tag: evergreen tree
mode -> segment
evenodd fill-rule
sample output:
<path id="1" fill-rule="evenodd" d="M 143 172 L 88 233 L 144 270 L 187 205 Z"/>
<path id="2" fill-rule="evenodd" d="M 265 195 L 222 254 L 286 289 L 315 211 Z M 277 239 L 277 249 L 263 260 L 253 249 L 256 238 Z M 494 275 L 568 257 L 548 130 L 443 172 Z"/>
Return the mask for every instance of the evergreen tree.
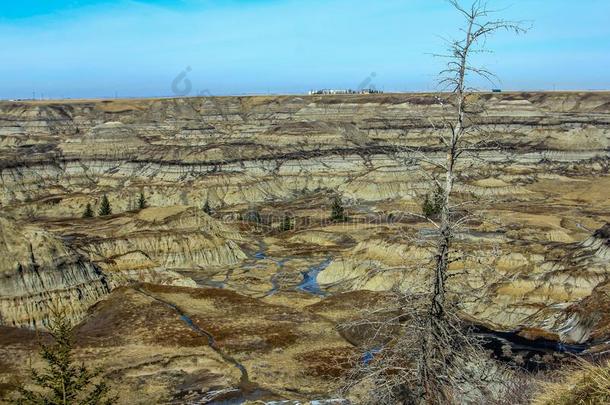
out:
<path id="1" fill-rule="evenodd" d="M 144 195 L 143 192 L 141 192 L 138 201 L 138 207 L 140 210 L 148 207 L 148 205 Z"/>
<path id="2" fill-rule="evenodd" d="M 333 202 L 332 208 L 331 219 L 332 220 L 336 222 L 343 222 L 347 221 L 347 217 L 345 213 L 345 211 L 340 198 L 336 197 Z"/>
<path id="3" fill-rule="evenodd" d="M 84 218 L 92 218 L 94 215 L 93 210 L 90 203 L 87 203 L 85 210 L 82 216 Z"/>
<path id="4" fill-rule="evenodd" d="M 108 405 L 116 403 L 117 397 L 109 395 L 109 388 L 105 381 L 99 379 L 101 370 L 90 371 L 82 364 L 78 365 L 73 358 L 73 338 L 71 324 L 64 312 L 56 312 L 53 316 L 49 329 L 55 343 L 51 345 L 41 345 L 40 355 L 47 364 L 43 371 L 30 370 L 31 381 L 38 387 L 34 392 L 23 387 L 18 388 L 18 395 L 14 403 L 20 405 L 52 405 L 71 405 L 75 404 L 90 405 Z"/>
<path id="5" fill-rule="evenodd" d="M 435 191 L 426 195 L 424 201 L 422 205 L 422 211 L 427 218 L 432 218 L 436 217 L 441 213 L 444 202 L 444 193 L 441 187 L 438 185 Z"/>
<path id="6" fill-rule="evenodd" d="M 101 203 L 99 211 L 99 216 L 104 216 L 112 214 L 112 210 L 107 196 L 108 195 L 104 194 Z"/>
<path id="7" fill-rule="evenodd" d="M 211 216 L 213 212 L 210 205 L 208 200 L 207 199 L 203 207 L 203 210 L 206 214 Z"/>
<path id="8" fill-rule="evenodd" d="M 289 215 L 285 215 L 280 225 L 280 230 L 284 232 L 287 231 L 294 229 L 293 217 L 292 219 Z"/>

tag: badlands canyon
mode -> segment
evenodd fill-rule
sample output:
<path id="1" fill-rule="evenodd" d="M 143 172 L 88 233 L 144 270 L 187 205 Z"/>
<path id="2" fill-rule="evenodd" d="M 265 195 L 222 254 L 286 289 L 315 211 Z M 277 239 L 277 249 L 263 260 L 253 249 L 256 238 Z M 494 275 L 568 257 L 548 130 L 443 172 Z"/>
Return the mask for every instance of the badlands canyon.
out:
<path id="1" fill-rule="evenodd" d="M 77 358 L 102 369 L 123 403 L 234 403 L 281 400 L 304 401 L 336 398 L 341 378 L 364 352 L 360 344 L 366 331 L 340 327 L 383 305 L 392 293 L 425 291 L 431 283 L 433 226 L 421 216 L 423 200 L 434 190 L 434 162 L 445 157 L 437 135 L 447 114 L 445 98 L 430 94 L 373 94 L 369 95 L 280 96 L 0 102 L 0 397 L 7 398 L 31 366 L 42 364 L 36 352 L 53 310 L 65 311 L 74 324 Z M 460 317 L 490 339 L 490 349 L 503 344 L 514 353 L 505 360 L 531 369 L 549 367 L 571 353 L 592 356 L 610 351 L 610 92 L 475 93 L 481 148 L 461 160 L 455 194 L 470 220 L 456 236 L 456 254 L 452 257 L 450 291 L 460 301 Z M 348 221 L 330 221 L 334 200 L 342 201 Z M 109 199 L 112 215 L 97 216 L 103 196 Z M 95 217 L 83 218 L 86 204 L 91 204 Z M 139 208 L 140 193 L 145 197 L 147 208 Z"/>

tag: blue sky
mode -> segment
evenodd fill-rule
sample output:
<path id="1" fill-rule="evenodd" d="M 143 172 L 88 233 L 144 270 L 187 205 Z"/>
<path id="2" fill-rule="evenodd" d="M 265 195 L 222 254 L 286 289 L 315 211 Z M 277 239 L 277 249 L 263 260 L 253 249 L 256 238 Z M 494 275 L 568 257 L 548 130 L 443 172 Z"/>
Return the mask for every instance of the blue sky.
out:
<path id="1" fill-rule="evenodd" d="M 441 69 L 442 61 L 429 55 L 443 50 L 443 37 L 456 36 L 460 20 L 448 4 L 441 0 L 124 0 L 20 0 L 3 4 L 0 11 L 0 97 L 5 98 L 50 97 L 103 97 L 170 96 L 176 93 L 203 94 L 299 93 L 314 88 L 357 88 L 364 80 L 385 91 L 436 91 L 436 73 Z M 502 16 L 509 19 L 528 20 L 534 27 L 524 37 L 500 34 L 488 43 L 495 53 L 481 56 L 480 62 L 497 73 L 501 80 L 500 88 L 522 90 L 553 89 L 610 89 L 610 0 L 489 0 L 493 8 L 503 9 Z M 474 83 L 483 88 L 491 87 L 485 83 Z"/>

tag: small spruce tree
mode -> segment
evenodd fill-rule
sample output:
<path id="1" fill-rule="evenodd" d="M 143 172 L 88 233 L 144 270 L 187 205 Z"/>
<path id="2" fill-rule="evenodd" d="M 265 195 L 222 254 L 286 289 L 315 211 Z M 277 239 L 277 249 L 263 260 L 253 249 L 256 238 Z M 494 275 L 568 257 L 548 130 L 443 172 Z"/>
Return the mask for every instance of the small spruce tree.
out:
<path id="1" fill-rule="evenodd" d="M 438 185 L 435 191 L 427 194 L 424 201 L 422 205 L 422 211 L 424 215 L 428 218 L 433 218 L 438 216 L 441 212 L 443 206 L 444 200 L 443 202 L 444 195 L 443 191 Z"/>
<path id="2" fill-rule="evenodd" d="M 92 218 L 94 215 L 92 207 L 90 203 L 87 203 L 85 210 L 82 216 L 84 218 Z"/>
<path id="3" fill-rule="evenodd" d="M 99 211 L 99 215 L 102 216 L 112 215 L 112 210 L 110 204 L 110 203 L 106 194 L 104 194 L 102 198 L 102 199 Z"/>
<path id="4" fill-rule="evenodd" d="M 144 195 L 142 191 L 139 196 L 138 203 L 138 207 L 140 210 L 148 207 L 148 205 Z"/>
<path id="5" fill-rule="evenodd" d="M 341 200 L 338 196 L 334 200 L 332 205 L 331 220 L 337 222 L 343 222 L 347 221 L 347 217 Z"/>
<path id="6" fill-rule="evenodd" d="M 285 215 L 280 225 L 280 231 L 285 232 L 294 229 L 293 217 L 292 219 L 289 215 Z"/>
<path id="7" fill-rule="evenodd" d="M 206 200 L 204 206 L 203 205 L 203 210 L 206 214 L 211 216 L 213 212 L 210 205 L 208 200 Z"/>
<path id="8" fill-rule="evenodd" d="M 110 405 L 116 403 L 118 398 L 109 394 L 109 388 L 106 382 L 100 378 L 101 370 L 90 371 L 84 364 L 77 364 L 74 359 L 72 325 L 64 312 L 54 312 L 52 316 L 51 323 L 49 327 L 51 335 L 55 343 L 51 345 L 41 345 L 40 355 L 47 364 L 43 371 L 30 370 L 31 381 L 38 388 L 34 390 L 29 390 L 22 386 L 18 388 L 17 395 L 13 403 L 20 405 L 43 404 L 69 405 L 74 404 L 103 405 Z"/>

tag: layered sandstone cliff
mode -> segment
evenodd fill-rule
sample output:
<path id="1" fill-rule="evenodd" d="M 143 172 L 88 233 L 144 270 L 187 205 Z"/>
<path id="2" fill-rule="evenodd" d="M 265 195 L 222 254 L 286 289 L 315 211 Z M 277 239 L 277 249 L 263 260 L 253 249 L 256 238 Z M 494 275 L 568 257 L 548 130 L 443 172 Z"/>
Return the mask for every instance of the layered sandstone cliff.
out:
<path id="1" fill-rule="evenodd" d="M 334 254 L 332 263 L 318 277 L 330 290 L 352 289 L 425 288 L 427 224 L 410 219 L 386 224 L 389 213 L 402 219 L 407 211 L 418 211 L 423 194 L 430 190 L 432 166 L 424 162 L 444 158 L 437 131 L 448 111 L 435 95 L 417 94 L 382 95 L 237 97 L 51 102 L 0 102 L 0 210 L 20 222 L 19 233 L 34 227 L 48 233 L 44 246 L 62 243 L 82 261 L 80 265 L 55 264 L 48 258 L 47 269 L 63 274 L 78 265 L 111 286 L 138 280 L 185 285 L 194 285 L 180 271 L 208 271 L 209 267 L 237 266 L 246 256 L 238 245 L 243 239 L 232 227 L 212 222 L 199 209 L 207 201 L 230 217 L 246 207 L 285 201 L 325 188 L 340 193 L 347 205 L 364 210 L 376 221 L 368 227 L 334 230 L 336 237 L 318 249 L 354 242 Z M 608 259 L 593 232 L 610 220 L 610 93 L 510 93 L 477 95 L 481 141 L 494 140 L 493 145 L 475 158 L 466 156 L 457 188 L 460 199 L 474 201 L 481 218 L 460 236 L 458 246 L 468 252 L 468 258 L 453 264 L 455 273 L 469 272 L 456 283 L 458 289 L 478 292 L 466 312 L 495 328 L 543 327 L 574 341 L 581 341 L 593 332 L 573 333 L 566 328 L 583 322 L 564 316 L 608 279 Z M 21 299 L 32 308 L 40 304 L 31 295 L 45 293 L 49 284 L 33 289 L 10 287 L 17 273 L 14 261 L 2 259 L 8 276 L 2 279 L 2 303 Z M 115 217 L 78 220 L 88 202 L 96 209 L 103 194 L 109 195 Z M 58 281 L 57 289 L 85 283 L 92 301 L 105 294 L 93 275 L 84 281 Z M 15 309 L 2 309 L 3 323 L 24 325 L 34 323 L 33 309 L 16 315 Z M 290 246 L 298 252 L 300 244 L 316 242 L 328 229 L 321 227 L 294 236 Z M 27 245 L 7 248 L 8 256 L 27 252 L 20 262 L 32 266 Z M 152 209 L 132 212 L 142 191 Z M 34 255 L 53 257 L 47 252 Z"/>
<path id="2" fill-rule="evenodd" d="M 376 201 L 394 197 L 412 197 L 421 187 L 422 176 L 412 167 L 406 166 L 382 153 L 402 146 L 402 159 L 416 158 L 421 151 L 431 158 L 439 157 L 440 144 L 434 130 L 447 113 L 433 95 L 369 95 L 365 96 L 289 97 L 234 97 L 51 103 L 1 103 L 0 108 L 0 163 L 1 175 L 0 202 L 3 208 L 25 214 L 26 205 L 40 215 L 69 217 L 83 208 L 88 196 L 98 199 L 100 191 L 107 192 L 116 209 L 125 210 L 134 207 L 137 190 L 149 193 L 151 205 L 201 205 L 207 199 L 215 205 L 262 201 L 269 198 L 283 198 L 296 191 L 325 187 L 338 189 L 350 197 Z M 488 163 L 468 172 L 468 182 L 462 190 L 475 194 L 507 196 L 524 193 L 523 187 L 538 178 L 571 172 L 577 175 L 606 172 L 610 132 L 609 97 L 606 93 L 562 93 L 540 94 L 479 95 L 486 111 L 479 119 L 487 137 L 493 136 L 498 147 L 481 156 Z"/>
<path id="3" fill-rule="evenodd" d="M 9 218 L 0 217 L 0 311 L 0 321 L 2 325 L 17 326 L 40 327 L 47 321 L 49 311 L 62 309 L 66 311 L 67 315 L 76 320 L 87 308 L 109 292 L 109 288 L 107 280 L 100 270 L 75 251 L 69 247 L 59 238 L 42 229 L 17 223 Z"/>

